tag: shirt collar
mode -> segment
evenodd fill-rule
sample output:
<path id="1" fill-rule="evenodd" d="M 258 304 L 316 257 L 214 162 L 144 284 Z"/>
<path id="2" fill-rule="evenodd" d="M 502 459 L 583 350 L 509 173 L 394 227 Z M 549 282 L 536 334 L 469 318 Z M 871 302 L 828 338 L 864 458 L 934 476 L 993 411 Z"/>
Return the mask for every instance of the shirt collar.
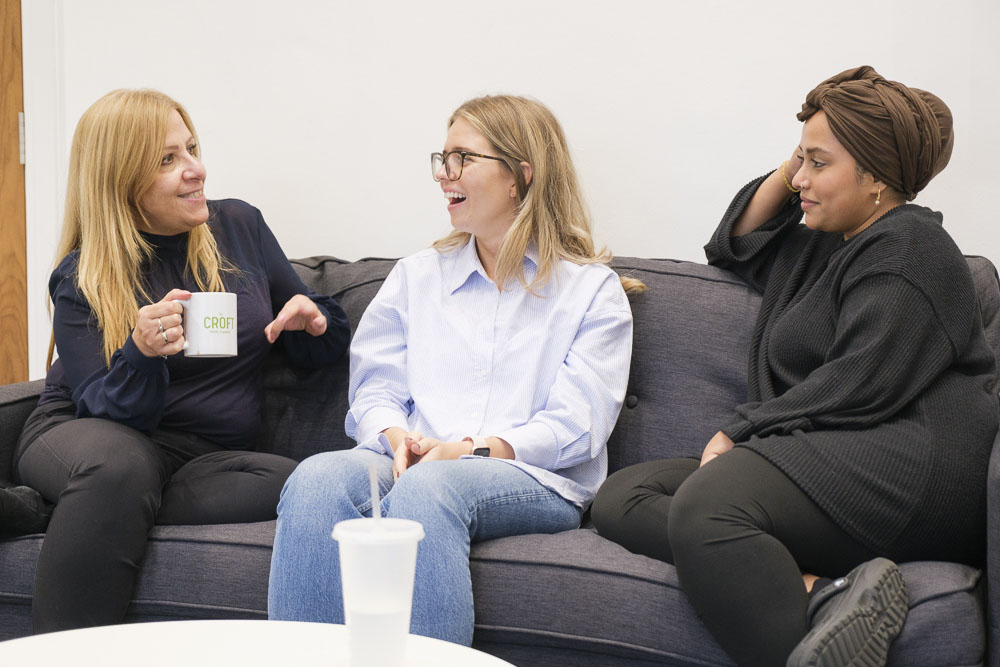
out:
<path id="1" fill-rule="evenodd" d="M 478 273 L 484 280 L 489 281 L 486 271 L 482 265 L 475 248 L 475 237 L 470 235 L 468 242 L 462 247 L 455 251 L 455 258 L 448 286 L 450 295 L 467 283 L 472 273 Z M 536 274 L 539 255 L 535 244 L 531 243 L 526 250 L 523 265 L 525 277 L 530 284 Z"/>

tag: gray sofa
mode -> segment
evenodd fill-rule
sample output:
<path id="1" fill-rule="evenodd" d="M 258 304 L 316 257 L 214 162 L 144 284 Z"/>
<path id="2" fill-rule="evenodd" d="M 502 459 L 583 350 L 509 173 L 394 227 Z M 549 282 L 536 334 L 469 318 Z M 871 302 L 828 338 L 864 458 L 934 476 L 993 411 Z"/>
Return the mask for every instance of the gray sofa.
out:
<path id="1" fill-rule="evenodd" d="M 672 566 L 633 554 L 599 536 L 586 527 L 555 535 L 528 535 L 475 544 L 471 557 L 476 613 L 475 647 L 519 665 L 731 665 L 690 608 Z M 747 350 L 760 297 L 731 274 L 698 263 L 618 257 L 613 265 L 619 272 L 642 279 L 650 290 L 631 299 L 635 322 L 634 353 L 627 399 L 608 447 L 611 470 L 653 458 L 698 455 L 726 413 L 744 397 Z M 227 618 L 265 619 L 268 571 L 274 523 L 155 528 L 129 616 L 132 621 Z M 911 612 L 892 653 L 891 666 L 1000 665 L 1000 585 L 1000 560 L 996 540 L 1000 530 L 1000 458 L 995 447 L 990 473 L 989 562 L 985 571 L 950 563 L 916 562 L 901 566 L 911 595 Z M 353 446 L 342 429 L 347 405 L 347 359 L 328 370 L 307 372 L 291 369 L 271 358 L 264 373 L 267 390 L 264 420 L 269 450 L 300 459 L 316 452 Z M 348 263 L 331 257 L 315 257 L 293 262 L 307 284 L 338 299 L 355 325 L 394 262 L 377 258 Z M 34 566 L 44 535 L 31 535 L 0 541 L 0 640 L 30 633 L 30 607 Z M 0 387 L 0 478 L 9 479 L 12 452 L 22 423 L 36 403 L 41 381 Z M 994 266 L 985 258 L 970 258 L 992 347 L 1000 353 L 1000 290 Z"/>

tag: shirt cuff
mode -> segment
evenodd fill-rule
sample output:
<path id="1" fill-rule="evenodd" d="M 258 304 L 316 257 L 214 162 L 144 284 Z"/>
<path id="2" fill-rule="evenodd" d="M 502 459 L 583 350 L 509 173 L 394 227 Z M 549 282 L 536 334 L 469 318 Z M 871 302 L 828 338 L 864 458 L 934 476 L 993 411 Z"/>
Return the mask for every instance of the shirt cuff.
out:
<path id="1" fill-rule="evenodd" d="M 378 444 L 372 446 L 368 443 L 381 443 L 378 437 L 386 428 L 397 427 L 409 431 L 409 426 L 405 415 L 390 407 L 379 407 L 370 408 L 360 420 L 356 429 L 355 438 L 358 443 L 373 449 L 382 449 L 384 445 Z M 392 455 L 391 446 L 387 452 Z"/>
<path id="2" fill-rule="evenodd" d="M 515 452 L 515 460 L 547 470 L 554 470 L 558 459 L 559 447 L 555 434 L 549 426 L 539 422 L 530 422 L 521 426 L 498 433 L 488 434 L 505 440 Z"/>
<path id="3" fill-rule="evenodd" d="M 394 452 L 392 449 L 391 444 L 387 436 L 383 433 L 379 433 L 377 438 L 377 442 L 381 445 L 384 453 L 391 457 L 394 457 Z"/>

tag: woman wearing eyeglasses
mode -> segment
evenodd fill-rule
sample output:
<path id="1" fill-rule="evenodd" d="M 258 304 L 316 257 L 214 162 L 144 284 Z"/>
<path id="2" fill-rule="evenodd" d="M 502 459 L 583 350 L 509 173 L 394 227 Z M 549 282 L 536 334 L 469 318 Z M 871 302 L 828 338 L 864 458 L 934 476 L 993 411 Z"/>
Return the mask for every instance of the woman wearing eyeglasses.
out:
<path id="1" fill-rule="evenodd" d="M 473 635 L 473 600 L 468 558 L 470 542 L 528 533 L 552 533 L 575 528 L 607 473 L 606 443 L 619 413 L 627 383 L 632 341 L 632 316 L 624 288 L 643 290 L 638 281 L 621 280 L 607 265 L 609 254 L 596 252 L 563 132 L 551 112 L 539 103 L 519 97 L 493 96 L 469 100 L 452 114 L 443 152 L 432 154 L 432 172 L 444 195 L 454 231 L 428 249 L 399 261 L 361 319 L 351 347 L 351 375 L 346 432 L 358 442 L 356 449 L 315 455 L 301 463 L 282 492 L 270 577 L 269 616 L 274 619 L 343 623 L 338 551 L 329 531 L 338 521 L 372 515 L 367 469 L 376 466 L 384 516 L 417 520 L 426 531 L 418 551 L 411 628 L 414 633 L 469 645 Z"/>

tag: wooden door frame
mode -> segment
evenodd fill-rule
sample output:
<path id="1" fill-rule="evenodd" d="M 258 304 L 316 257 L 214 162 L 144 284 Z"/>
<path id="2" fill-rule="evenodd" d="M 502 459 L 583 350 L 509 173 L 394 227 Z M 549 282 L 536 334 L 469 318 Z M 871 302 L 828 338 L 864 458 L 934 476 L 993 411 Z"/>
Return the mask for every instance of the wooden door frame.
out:
<path id="1" fill-rule="evenodd" d="M 21 0 L 0 0 L 0 108 L 0 384 L 26 381 L 28 376 L 27 250 L 26 239 L 25 172 L 23 161 L 23 82 L 21 20 Z"/>

